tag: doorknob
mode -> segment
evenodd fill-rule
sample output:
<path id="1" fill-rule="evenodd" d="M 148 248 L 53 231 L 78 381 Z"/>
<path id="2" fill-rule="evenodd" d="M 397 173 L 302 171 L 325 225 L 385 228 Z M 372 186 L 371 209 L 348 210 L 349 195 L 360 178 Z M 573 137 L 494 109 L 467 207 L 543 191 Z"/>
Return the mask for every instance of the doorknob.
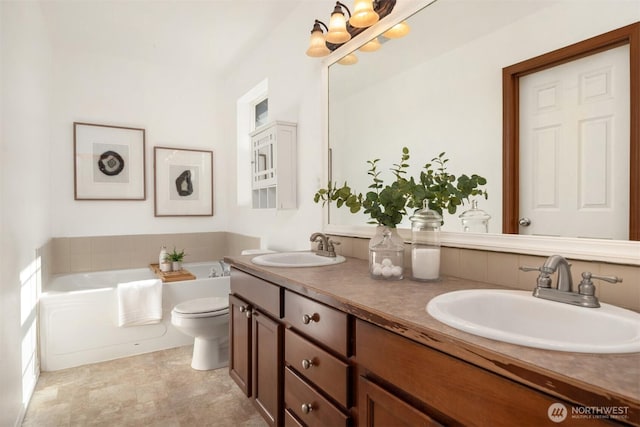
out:
<path id="1" fill-rule="evenodd" d="M 531 219 L 530 219 L 526 217 L 522 217 L 524 218 L 520 218 L 518 222 L 520 226 L 522 226 L 526 227 L 531 225 Z"/>

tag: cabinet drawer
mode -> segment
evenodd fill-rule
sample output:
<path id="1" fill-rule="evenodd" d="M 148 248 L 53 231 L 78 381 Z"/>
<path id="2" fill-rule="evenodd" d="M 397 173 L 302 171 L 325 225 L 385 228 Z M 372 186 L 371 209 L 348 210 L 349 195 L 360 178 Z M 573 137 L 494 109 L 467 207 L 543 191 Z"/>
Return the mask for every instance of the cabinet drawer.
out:
<path id="1" fill-rule="evenodd" d="M 249 301 L 254 305 L 259 307 L 274 317 L 278 318 L 282 318 L 281 288 L 277 286 L 236 269 L 232 269 L 230 288 L 232 293 L 240 295 Z"/>
<path id="2" fill-rule="evenodd" d="M 285 303 L 284 316 L 286 321 L 294 328 L 301 332 L 305 335 L 327 346 L 336 352 L 344 356 L 348 356 L 347 323 L 347 314 L 302 296 L 289 291 L 285 291 Z"/>
<path id="3" fill-rule="evenodd" d="M 549 425 L 548 409 L 557 399 L 513 381 L 410 340 L 358 319 L 356 323 L 356 358 L 361 373 L 367 370 L 389 382 L 441 413 L 451 417 L 458 423 L 469 426 L 478 425 L 506 426 L 520 425 L 525 418 L 530 425 Z M 568 417 L 563 424 L 570 425 L 580 424 L 581 420 Z M 595 425 L 600 425 L 599 420 L 588 420 Z"/>
<path id="4" fill-rule="evenodd" d="M 347 387 L 348 379 L 349 365 L 308 341 L 288 328 L 285 332 L 285 361 L 294 369 L 307 379 L 312 382 L 332 397 L 344 407 L 348 407 Z"/>
<path id="5" fill-rule="evenodd" d="M 311 427 L 318 426 L 330 426 L 334 427 L 347 426 L 349 418 L 307 384 L 288 367 L 285 370 L 285 407 L 307 426 Z"/>

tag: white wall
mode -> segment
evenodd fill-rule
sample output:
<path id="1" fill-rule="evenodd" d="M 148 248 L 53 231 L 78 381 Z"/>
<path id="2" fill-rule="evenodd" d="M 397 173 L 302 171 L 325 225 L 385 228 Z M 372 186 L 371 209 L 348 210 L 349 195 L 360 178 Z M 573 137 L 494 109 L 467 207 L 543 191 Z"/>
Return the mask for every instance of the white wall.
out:
<path id="1" fill-rule="evenodd" d="M 50 85 L 51 55 L 40 5 L 34 2 L 4 2 L 0 3 L 1 22 L 2 118 L 0 170 L 0 312 L 2 316 L 0 326 L 0 426 L 17 425 L 23 415 L 25 401 L 29 396 L 35 381 L 34 338 L 32 327 L 35 323 L 35 287 L 37 279 L 36 251 L 49 237 L 51 207 L 48 182 L 51 173 L 50 160 Z"/>
<path id="2" fill-rule="evenodd" d="M 216 89 L 215 79 L 196 68 L 178 61 L 173 64 L 163 64 L 79 50 L 74 51 L 55 47 L 52 80 L 54 90 L 51 133 L 53 174 L 52 178 L 52 191 L 56 198 L 54 205 L 52 235 L 58 237 L 96 235 L 111 235 L 177 232 L 216 231 L 225 229 L 227 194 L 224 187 L 229 161 L 225 157 L 226 145 L 233 145 L 234 141 L 221 139 L 217 121 L 221 105 Z M 144 128 L 146 132 L 146 183 L 147 197 L 145 201 L 74 201 L 73 148 L 73 121 Z M 154 187 L 153 146 L 214 150 L 214 217 L 154 218 Z"/>
<path id="3" fill-rule="evenodd" d="M 224 108 L 221 112 L 222 136 L 225 140 L 236 140 L 235 106 L 238 99 L 265 78 L 269 80 L 269 120 L 297 122 L 298 190 L 298 208 L 294 210 L 258 210 L 237 206 L 236 191 L 235 148 L 229 147 L 227 158 L 233 158 L 232 165 L 225 188 L 231 197 L 227 206 L 229 218 L 229 231 L 263 237 L 263 246 L 281 250 L 308 249 L 310 233 L 322 229 L 322 208 L 313 202 L 313 193 L 320 187 L 323 170 L 322 87 L 321 79 L 322 61 L 305 56 L 310 31 L 315 17 L 323 17 L 331 11 L 330 2 L 303 2 L 283 18 L 282 23 L 269 34 L 265 34 L 261 43 L 235 67 L 233 74 L 228 77 L 224 84 L 225 90 L 223 100 Z"/>

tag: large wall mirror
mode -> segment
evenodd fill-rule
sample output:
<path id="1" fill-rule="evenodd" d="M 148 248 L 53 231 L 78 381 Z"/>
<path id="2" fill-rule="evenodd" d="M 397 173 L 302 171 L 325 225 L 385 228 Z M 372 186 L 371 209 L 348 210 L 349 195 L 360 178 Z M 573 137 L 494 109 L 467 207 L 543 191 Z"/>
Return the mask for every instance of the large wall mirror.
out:
<path id="1" fill-rule="evenodd" d="M 602 240 L 539 236 L 515 237 L 502 235 L 503 189 L 503 128 L 502 69 L 508 66 L 630 24 L 640 20 L 640 9 L 632 1 L 603 1 L 577 2 L 569 0 L 546 1 L 532 0 L 437 0 L 409 17 L 395 15 L 389 24 L 405 19 L 412 31 L 401 39 L 378 38 L 382 48 L 373 52 L 353 51 L 359 61 L 353 65 L 331 64 L 328 68 L 328 120 L 329 174 L 339 185 L 346 181 L 358 191 L 366 192 L 370 181 L 367 160 L 380 158 L 379 167 L 384 170 L 383 178 L 392 179 L 388 168 L 400 160 L 402 146 L 411 149 L 410 174 L 417 175 L 421 167 L 443 151 L 449 159 L 448 171 L 457 175 L 477 173 L 487 179 L 488 200 L 478 199 L 479 207 L 490 215 L 489 234 L 481 236 L 464 233 L 458 216 L 471 205 L 462 206 L 455 214 L 445 217 L 443 231 L 448 232 L 446 239 L 456 245 L 482 248 L 481 240 L 515 251 L 527 247 L 543 248 L 554 242 L 559 251 L 565 248 L 580 257 L 578 247 L 592 247 L 584 252 L 583 259 L 612 250 L 614 255 L 600 258 L 637 264 L 639 250 L 635 243 L 616 238 Z M 368 217 L 330 206 L 327 215 L 327 231 L 362 236 Z M 336 60 L 348 52 L 340 50 L 332 58 Z"/>

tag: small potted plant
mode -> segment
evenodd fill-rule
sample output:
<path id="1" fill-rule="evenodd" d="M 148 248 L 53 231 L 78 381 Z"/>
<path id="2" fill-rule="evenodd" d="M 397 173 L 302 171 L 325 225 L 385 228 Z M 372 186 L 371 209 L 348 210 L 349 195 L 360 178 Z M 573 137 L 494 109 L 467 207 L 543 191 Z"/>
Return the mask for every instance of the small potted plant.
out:
<path id="1" fill-rule="evenodd" d="M 173 251 L 167 254 L 167 258 L 172 264 L 172 270 L 174 271 L 178 271 L 182 270 L 182 264 L 184 260 L 185 254 L 186 256 L 184 249 L 180 251 L 177 251 L 175 247 L 174 247 Z"/>

